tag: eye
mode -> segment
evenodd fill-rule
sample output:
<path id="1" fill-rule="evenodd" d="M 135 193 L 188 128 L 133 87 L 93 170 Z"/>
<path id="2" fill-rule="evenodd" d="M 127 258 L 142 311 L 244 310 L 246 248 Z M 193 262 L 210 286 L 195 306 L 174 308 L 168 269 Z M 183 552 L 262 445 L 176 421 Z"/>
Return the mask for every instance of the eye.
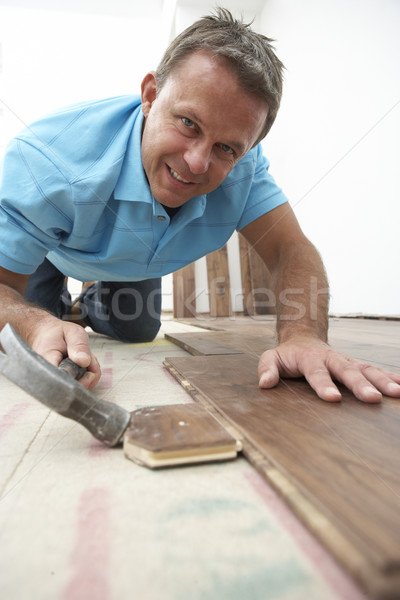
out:
<path id="1" fill-rule="evenodd" d="M 218 146 L 224 153 L 229 154 L 234 154 L 234 150 L 228 145 L 221 143 L 219 143 Z"/>
<path id="2" fill-rule="evenodd" d="M 195 127 L 195 123 L 190 119 L 185 117 L 182 117 L 182 121 L 185 126 L 191 129 L 193 129 Z"/>

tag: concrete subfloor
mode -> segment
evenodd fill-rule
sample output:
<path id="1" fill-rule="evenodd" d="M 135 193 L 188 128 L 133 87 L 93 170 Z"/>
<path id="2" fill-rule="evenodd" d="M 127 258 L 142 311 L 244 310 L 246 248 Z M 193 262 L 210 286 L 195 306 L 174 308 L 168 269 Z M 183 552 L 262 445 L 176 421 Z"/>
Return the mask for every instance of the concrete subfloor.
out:
<path id="1" fill-rule="evenodd" d="M 267 483 L 243 457 L 224 463 L 181 467 L 152 471 L 125 459 L 121 448 L 108 449 L 90 436 L 81 426 L 50 411 L 0 376 L 0 597 L 5 600 L 137 600 L 358 600 L 365 598 L 294 516 Z M 95 393 L 130 410 L 144 406 L 190 402 L 190 397 L 163 367 L 163 357 L 185 355 L 185 351 L 164 339 L 164 333 L 197 329 L 166 318 L 156 340 L 150 344 L 127 345 L 90 333 L 92 347 L 103 368 L 103 377 Z"/>

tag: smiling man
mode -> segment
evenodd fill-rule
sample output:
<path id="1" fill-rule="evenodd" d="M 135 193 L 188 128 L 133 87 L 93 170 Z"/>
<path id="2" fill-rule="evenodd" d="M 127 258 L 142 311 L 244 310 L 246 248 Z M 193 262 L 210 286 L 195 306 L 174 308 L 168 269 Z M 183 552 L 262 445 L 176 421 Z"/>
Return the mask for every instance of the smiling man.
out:
<path id="1" fill-rule="evenodd" d="M 226 10 L 218 9 L 215 14 L 197 21 L 174 40 L 166 52 L 156 72 L 147 73 L 142 82 L 141 96 L 125 96 L 76 105 L 50 115 L 25 130 L 10 143 L 4 161 L 0 203 L 0 327 L 7 322 L 40 354 L 56 365 L 66 355 L 89 370 L 80 381 L 91 389 L 100 378 L 100 366 L 90 350 L 86 331 L 71 320 L 71 303 L 65 288 L 65 275 L 93 283 L 83 291 L 76 305 L 83 324 L 121 341 L 140 342 L 152 340 L 160 327 L 161 299 L 161 277 L 224 245 L 235 230 L 241 231 L 265 262 L 273 276 L 275 297 L 282 299 L 277 305 L 278 347 L 263 354 L 259 365 L 260 386 L 273 387 L 281 377 L 305 377 L 323 400 L 336 401 L 342 397 L 333 380 L 342 381 L 360 400 L 379 403 L 382 393 L 400 397 L 400 377 L 360 362 L 331 349 L 327 343 L 328 290 L 324 269 L 317 251 L 304 236 L 284 195 L 271 176 L 259 143 L 268 132 L 276 116 L 281 98 L 283 66 L 274 53 L 269 40 L 235 19 Z M 291 302 L 284 301 L 289 291 Z"/>
<path id="2" fill-rule="evenodd" d="M 249 152 L 261 135 L 268 113 L 268 107 L 265 100 L 243 90 L 226 60 L 211 55 L 206 51 L 198 51 L 188 56 L 172 71 L 158 95 L 157 73 L 148 73 L 142 84 L 142 110 L 146 118 L 142 141 L 142 162 L 154 197 L 165 206 L 178 207 L 195 196 L 207 194 L 219 187 L 238 162 Z"/>

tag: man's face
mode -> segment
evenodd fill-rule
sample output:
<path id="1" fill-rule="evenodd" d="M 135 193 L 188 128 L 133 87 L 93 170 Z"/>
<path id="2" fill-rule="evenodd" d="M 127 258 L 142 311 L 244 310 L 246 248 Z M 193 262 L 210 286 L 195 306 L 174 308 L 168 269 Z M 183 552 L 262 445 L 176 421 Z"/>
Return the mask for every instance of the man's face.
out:
<path id="1" fill-rule="evenodd" d="M 157 81 L 154 73 L 149 73 L 142 82 L 142 108 L 145 118 L 142 140 L 142 162 L 153 196 L 161 203 L 169 207 L 180 207 L 192 197 L 208 193 L 218 187 L 235 165 L 253 146 L 261 132 L 267 116 L 268 108 L 264 101 L 242 90 L 239 86 L 236 77 L 221 60 L 213 59 L 208 53 L 200 52 L 188 56 L 169 76 L 157 96 Z"/>

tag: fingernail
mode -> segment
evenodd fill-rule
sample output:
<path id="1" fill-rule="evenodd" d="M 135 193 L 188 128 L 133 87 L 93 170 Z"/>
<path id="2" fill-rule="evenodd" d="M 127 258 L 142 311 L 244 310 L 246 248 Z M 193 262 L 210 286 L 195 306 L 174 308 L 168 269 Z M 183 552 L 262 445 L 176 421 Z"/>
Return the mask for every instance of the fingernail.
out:
<path id="1" fill-rule="evenodd" d="M 381 392 L 375 388 L 369 386 L 365 386 L 363 390 L 364 392 L 369 394 L 372 395 L 378 396 L 382 396 Z"/>
<path id="2" fill-rule="evenodd" d="M 92 383 L 95 377 L 95 374 L 91 372 L 87 371 L 82 377 L 80 381 L 82 382 L 83 380 L 88 384 Z"/>
<path id="3" fill-rule="evenodd" d="M 334 399 L 334 398 L 341 399 L 342 396 L 339 390 L 334 387 L 329 387 L 325 389 L 324 396 Z"/>
<path id="4" fill-rule="evenodd" d="M 84 352 L 78 352 L 75 356 L 75 362 L 81 361 L 79 362 L 85 362 L 90 365 L 91 357 L 88 353 Z"/>
<path id="5" fill-rule="evenodd" d="M 368 387 L 364 387 L 362 391 L 364 393 L 364 397 L 365 401 L 376 402 L 377 402 L 381 401 L 382 397 L 382 393 L 378 390 L 374 388 Z"/>
<path id="6" fill-rule="evenodd" d="M 388 390 L 391 392 L 399 392 L 400 388 L 400 385 L 393 382 L 392 382 L 388 384 Z"/>
<path id="7" fill-rule="evenodd" d="M 265 373 L 260 377 L 259 382 L 259 387 L 266 387 L 268 386 L 270 381 L 270 377 L 268 373 Z"/>

